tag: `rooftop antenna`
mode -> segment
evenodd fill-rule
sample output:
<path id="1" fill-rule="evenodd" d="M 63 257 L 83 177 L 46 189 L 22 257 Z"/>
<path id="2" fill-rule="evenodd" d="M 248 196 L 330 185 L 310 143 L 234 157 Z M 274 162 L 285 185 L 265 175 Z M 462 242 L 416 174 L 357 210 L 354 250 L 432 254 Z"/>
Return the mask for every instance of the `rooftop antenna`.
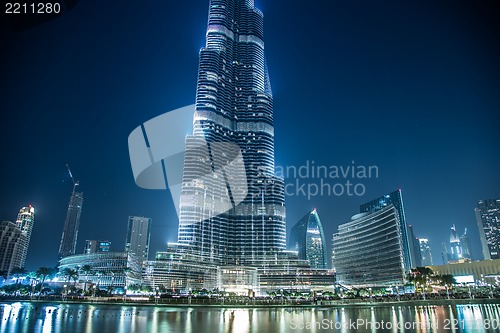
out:
<path id="1" fill-rule="evenodd" d="M 76 186 L 79 186 L 79 181 L 75 181 L 68 164 L 66 164 L 66 166 L 68 170 L 70 176 L 73 182 L 73 190 L 72 194 L 74 195 L 75 194 Z"/>

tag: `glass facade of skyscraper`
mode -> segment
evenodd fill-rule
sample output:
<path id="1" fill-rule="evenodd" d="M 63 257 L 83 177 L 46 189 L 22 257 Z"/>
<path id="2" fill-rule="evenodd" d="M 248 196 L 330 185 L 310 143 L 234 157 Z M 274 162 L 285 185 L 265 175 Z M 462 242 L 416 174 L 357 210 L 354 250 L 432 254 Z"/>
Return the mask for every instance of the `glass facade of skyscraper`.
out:
<path id="1" fill-rule="evenodd" d="M 147 260 L 149 255 L 149 249 L 151 224 L 152 220 L 150 218 L 144 217 L 130 216 L 128 221 L 126 238 L 125 243 L 125 251 L 133 254 L 138 256 L 142 260 Z"/>
<path id="2" fill-rule="evenodd" d="M 0 270 L 9 277 L 13 269 L 24 267 L 21 262 L 22 258 L 22 244 L 26 243 L 25 236 L 19 228 L 17 224 L 9 221 L 4 221 L 0 223 Z"/>
<path id="3" fill-rule="evenodd" d="M 63 232 L 61 238 L 60 246 L 59 251 L 59 257 L 61 258 L 75 254 L 76 250 L 78 235 L 81 214 L 83 202 L 83 192 L 75 192 L 76 184 L 69 201 Z"/>
<path id="4" fill-rule="evenodd" d="M 254 6 L 253 0 L 210 0 L 206 44 L 200 51 L 195 113 L 193 123 L 193 134 L 186 138 L 183 181 L 180 202 L 180 215 L 178 243 L 191 246 L 196 253 L 214 263 L 225 265 L 237 265 L 258 266 L 281 251 L 285 250 L 286 242 L 285 212 L 283 180 L 274 175 L 274 147 L 273 102 L 264 54 L 263 13 Z M 230 168 L 230 160 L 241 153 L 244 164 L 244 169 Z M 235 199 L 239 192 L 246 193 L 241 201 Z M 215 177 L 206 177 L 214 173 Z"/>
<path id="5" fill-rule="evenodd" d="M 298 252 L 298 258 L 304 260 L 308 260 L 312 269 L 327 269 L 327 259 L 326 244 L 322 225 L 316 209 L 314 209 L 297 222 L 291 231 L 289 241 L 289 249 Z"/>
<path id="6" fill-rule="evenodd" d="M 98 252 L 96 253 L 75 255 L 63 257 L 59 262 L 59 273 L 63 273 L 67 269 L 73 269 L 78 271 L 85 266 L 90 266 L 90 271 L 80 273 L 80 281 L 93 284 L 100 289 L 114 291 L 109 287 L 123 289 L 128 285 L 141 283 L 141 274 L 142 262 L 137 256 L 124 252 Z"/>
<path id="7" fill-rule="evenodd" d="M 418 239 L 420 247 L 420 251 L 422 260 L 422 266 L 432 266 L 433 264 L 431 249 L 429 243 L 428 239 L 421 238 L 419 239 Z"/>
<path id="8" fill-rule="evenodd" d="M 401 189 L 390 193 L 364 204 L 360 206 L 360 212 L 374 212 L 392 204 L 396 209 L 398 213 L 399 217 L 400 225 L 400 230 L 402 237 L 402 242 L 404 258 L 404 263 L 405 271 L 409 271 L 412 266 L 412 260 L 410 252 L 410 246 L 408 238 L 408 233 L 404 207 L 403 202 Z"/>
<path id="9" fill-rule="evenodd" d="M 412 225 L 408 225 L 407 227 L 408 233 L 408 238 L 410 251 L 410 255 L 412 259 L 412 268 L 422 266 L 422 259 L 420 251 L 420 245 L 418 240 L 415 235 L 414 230 Z"/>
<path id="10" fill-rule="evenodd" d="M 340 284 L 357 287 L 395 286 L 405 284 L 404 256 L 399 216 L 396 208 L 392 204 L 372 213 L 362 213 L 354 216 L 350 222 L 340 225 L 333 239 L 333 250 L 334 256 L 332 260 L 337 276 L 337 280 Z"/>
<path id="11" fill-rule="evenodd" d="M 35 209 L 30 204 L 29 206 L 21 208 L 19 212 L 17 217 L 16 224 L 18 228 L 24 236 L 19 239 L 20 244 L 19 248 L 20 254 L 20 267 L 24 267 L 26 261 L 30 240 L 34 224 L 35 216 Z"/>
<path id="12" fill-rule="evenodd" d="M 482 248 L 483 256 L 485 260 L 494 259 L 500 259 L 500 199 L 489 199 L 487 200 L 482 200 L 478 201 L 478 205 L 475 210 Z"/>

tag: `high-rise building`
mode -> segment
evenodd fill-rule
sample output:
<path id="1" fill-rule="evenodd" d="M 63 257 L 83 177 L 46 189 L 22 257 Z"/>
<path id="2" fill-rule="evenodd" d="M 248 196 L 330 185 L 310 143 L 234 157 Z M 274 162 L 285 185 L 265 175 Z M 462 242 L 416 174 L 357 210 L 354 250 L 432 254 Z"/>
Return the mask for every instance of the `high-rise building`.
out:
<path id="1" fill-rule="evenodd" d="M 462 257 L 462 251 L 460 243 L 460 239 L 456 231 L 456 228 L 454 224 L 451 228 L 450 237 L 450 251 L 448 256 L 448 260 L 451 261 L 457 261 L 461 259 Z"/>
<path id="2" fill-rule="evenodd" d="M 500 259 L 500 199 L 489 199 L 478 201 L 478 205 L 475 209 L 476 216 L 481 242 L 483 256 L 485 260 L 496 259 Z"/>
<path id="3" fill-rule="evenodd" d="M 421 258 L 422 262 L 421 261 L 421 266 L 432 266 L 433 264 L 431 250 L 428 239 L 423 238 L 419 238 L 421 239 L 418 239 L 420 247 Z"/>
<path id="4" fill-rule="evenodd" d="M 73 190 L 69 203 L 60 244 L 59 253 L 59 257 L 63 258 L 67 256 L 74 255 L 76 252 L 77 240 L 81 214 L 83 202 L 83 192 L 75 192 L 76 186 L 79 183 L 76 183 Z"/>
<path id="5" fill-rule="evenodd" d="M 409 245 L 410 251 L 410 255 L 412 259 L 412 268 L 417 267 L 421 267 L 422 265 L 422 259 L 420 251 L 420 245 L 418 240 L 415 235 L 412 224 L 407 226 L 408 234 Z"/>
<path id="6" fill-rule="evenodd" d="M 19 240 L 20 242 L 20 246 L 21 258 L 20 267 L 24 267 L 25 265 L 27 255 L 31 236 L 33 228 L 35 217 L 35 212 L 34 208 L 30 205 L 27 207 L 22 207 L 19 212 L 17 218 L 16 223 L 17 227 L 25 237 L 21 237 Z"/>
<path id="7" fill-rule="evenodd" d="M 274 155 L 273 99 L 264 53 L 263 13 L 254 6 L 254 0 L 210 0 L 206 44 L 200 51 L 196 103 L 193 122 L 193 134 L 187 136 L 186 140 L 180 208 L 178 243 L 190 246 L 195 253 L 207 257 L 210 261 L 223 265 L 259 266 L 286 249 L 286 237 L 284 191 L 283 180 L 275 176 Z M 245 168 L 232 167 L 230 161 L 239 155 Z M 242 200 L 235 199 L 242 194 Z"/>
<path id="8" fill-rule="evenodd" d="M 289 249 L 298 252 L 298 259 L 309 260 L 311 268 L 320 269 L 327 269 L 327 259 L 326 244 L 322 225 L 316 209 L 314 209 L 306 214 L 306 215 L 297 222 L 291 230 L 289 241 Z"/>
<path id="9" fill-rule="evenodd" d="M 458 235 L 455 225 L 451 227 L 450 237 L 449 250 L 444 252 L 446 255 L 448 261 L 444 263 L 454 263 L 459 262 L 470 261 L 471 259 L 468 241 L 467 232 L 467 228 L 462 236 Z"/>
<path id="10" fill-rule="evenodd" d="M 84 250 L 84 254 L 93 254 L 95 253 L 110 252 L 111 242 L 106 240 L 86 240 Z"/>
<path id="11" fill-rule="evenodd" d="M 350 222 L 339 225 L 338 232 L 334 235 L 333 246 L 334 256 L 333 261 L 338 283 L 345 285 L 359 287 L 394 286 L 404 284 L 406 276 L 400 223 L 398 211 L 393 205 L 389 205 L 372 213 L 361 213 L 353 216 Z"/>
<path id="12" fill-rule="evenodd" d="M 445 242 L 444 242 L 442 243 L 441 244 L 441 253 L 442 261 L 443 265 L 449 264 L 448 263 L 449 259 L 449 255 L 447 247 Z"/>
<path id="13" fill-rule="evenodd" d="M 467 229 L 466 227 L 464 233 L 461 237 L 460 235 L 460 242 L 462 253 L 462 257 L 466 259 L 472 259 L 469 242 L 469 239 L 467 233 Z"/>
<path id="14" fill-rule="evenodd" d="M 412 266 L 412 259 L 410 253 L 410 244 L 408 238 L 408 233 L 406 220 L 401 190 L 399 188 L 398 190 L 382 196 L 376 199 L 364 204 L 360 206 L 360 213 L 367 212 L 375 212 L 386 207 L 390 205 L 394 206 L 398 213 L 399 217 L 400 232 L 402 236 L 402 241 L 404 261 L 404 268 L 407 273 Z"/>
<path id="15" fill-rule="evenodd" d="M 6 275 L 9 276 L 12 270 L 16 268 L 21 268 L 25 266 L 22 261 L 23 249 L 23 244 L 26 243 L 25 239 L 26 237 L 19 228 L 17 224 L 9 221 L 4 221 L 0 223 L 0 271 L 6 272 Z"/>
<path id="16" fill-rule="evenodd" d="M 133 254 L 137 256 L 143 260 L 147 260 L 149 255 L 149 247 L 151 227 L 151 219 L 146 217 L 130 216 L 128 222 L 127 230 L 125 251 Z"/>

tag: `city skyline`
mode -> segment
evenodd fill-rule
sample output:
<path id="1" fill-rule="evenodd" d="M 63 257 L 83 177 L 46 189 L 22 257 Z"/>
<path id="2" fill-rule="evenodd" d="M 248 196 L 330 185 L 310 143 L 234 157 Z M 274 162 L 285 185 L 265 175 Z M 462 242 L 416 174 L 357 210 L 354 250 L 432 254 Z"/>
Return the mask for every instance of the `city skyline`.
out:
<path id="1" fill-rule="evenodd" d="M 426 237 L 437 255 L 451 224 L 469 229 L 473 256 L 481 253 L 474 212 L 478 200 L 499 198 L 500 179 L 493 166 L 498 165 L 498 139 L 497 122 L 499 74 L 495 10 L 458 2 L 451 8 L 442 4 L 395 4 L 377 7 L 367 2 L 362 5 L 325 3 L 307 8 L 305 14 L 297 3 L 260 1 L 256 5 L 266 13 L 266 39 L 269 43 L 267 59 L 274 93 L 276 122 L 276 166 L 303 165 L 307 160 L 326 165 L 378 165 L 380 172 L 379 178 L 366 180 L 366 193 L 360 197 L 316 197 L 311 200 L 300 196 L 286 197 L 288 228 L 308 210 L 316 207 L 321 211 L 326 238 L 363 202 L 399 187 L 405 192 L 405 207 L 408 223 L 414 226 L 416 237 Z M 106 29 L 112 8 L 94 14 L 88 4 L 81 4 L 65 16 L 25 32 L 1 36 L 9 48 L 1 57 L 2 108 L 8 112 L 7 125 L 1 136 L 6 168 L 2 176 L 0 215 L 1 220 L 14 220 L 16 210 L 28 202 L 37 208 L 37 217 L 28 257 L 28 267 L 55 264 L 67 203 L 69 178 L 63 165 L 70 163 L 82 182 L 86 196 L 76 253 L 82 253 L 84 239 L 107 239 L 120 245 L 125 237 L 123 223 L 129 215 L 151 216 L 157 223 L 153 224 L 152 251 L 163 250 L 167 242 L 176 240 L 178 221 L 167 192 L 149 192 L 134 187 L 126 149 L 126 136 L 137 125 L 161 113 L 194 102 L 197 57 L 206 25 L 206 6 L 193 6 L 188 3 L 146 6 L 137 12 L 126 2 L 113 18 L 130 24 Z M 287 22 L 304 18 L 309 24 L 295 34 L 287 33 Z M 24 148 L 29 146 L 37 168 L 26 162 Z M 39 54 L 46 66 L 39 67 L 30 54 Z M 96 22 L 96 27 L 87 27 L 89 18 Z M 24 130 L 22 136 L 16 135 L 20 125 Z"/>

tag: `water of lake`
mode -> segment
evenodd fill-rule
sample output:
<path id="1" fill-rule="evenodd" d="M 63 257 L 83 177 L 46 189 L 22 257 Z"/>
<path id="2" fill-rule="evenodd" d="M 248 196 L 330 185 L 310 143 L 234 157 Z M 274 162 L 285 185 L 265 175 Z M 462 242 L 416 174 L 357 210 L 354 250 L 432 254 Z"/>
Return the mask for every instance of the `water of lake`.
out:
<path id="1" fill-rule="evenodd" d="M 57 332 L 91 333 L 106 332 L 114 333 L 137 332 L 191 332 L 195 333 L 212 332 L 237 333 L 254 332 L 349 332 L 500 332 L 500 304 L 438 305 L 391 305 L 303 308 L 237 308 L 231 309 L 203 307 L 181 308 L 146 306 L 40 303 L 0 303 L 0 333 L 19 332 Z"/>

